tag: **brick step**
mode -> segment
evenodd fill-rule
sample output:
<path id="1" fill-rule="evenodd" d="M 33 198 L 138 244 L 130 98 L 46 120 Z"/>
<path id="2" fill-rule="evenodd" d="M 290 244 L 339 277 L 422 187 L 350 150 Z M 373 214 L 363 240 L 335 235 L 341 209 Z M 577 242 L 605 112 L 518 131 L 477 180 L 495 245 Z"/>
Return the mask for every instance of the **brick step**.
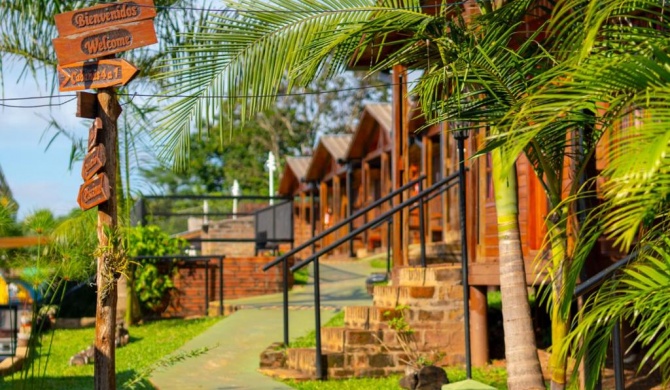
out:
<path id="1" fill-rule="evenodd" d="M 322 350 L 330 352 L 342 352 L 344 349 L 344 343 L 346 327 L 321 327 L 321 336 Z"/>
<path id="2" fill-rule="evenodd" d="M 423 301 L 427 301 L 436 298 L 436 286 L 374 286 L 374 290 L 373 305 L 377 307 L 389 307 L 394 308 L 399 305 L 409 305 Z"/>
<path id="3" fill-rule="evenodd" d="M 352 329 L 356 329 L 367 330 L 369 327 L 370 306 L 346 306 L 344 309 L 344 322 L 346 327 Z"/>
<path id="4" fill-rule="evenodd" d="M 316 375 L 315 363 L 316 357 L 316 352 L 315 348 L 288 348 L 287 352 L 286 369 L 290 370 L 294 370 L 311 377 L 315 377 Z M 332 368 L 340 368 L 344 367 L 344 354 L 340 352 L 326 352 L 322 352 L 324 367 L 330 370 Z"/>
<path id="5" fill-rule="evenodd" d="M 278 368 L 268 369 L 262 368 L 258 370 L 263 374 L 272 378 L 281 380 L 285 380 L 289 379 L 297 381 L 301 381 L 314 380 L 316 379 L 315 375 L 311 375 L 299 370 L 295 370 L 282 368 Z"/>
<path id="6" fill-rule="evenodd" d="M 453 264 L 460 264 L 461 260 L 461 256 L 460 243 L 455 243 L 436 242 L 432 243 L 426 243 L 426 261 L 431 264 L 442 264 L 446 263 Z M 409 245 L 408 250 L 408 257 L 411 264 L 418 264 L 420 261 L 420 244 L 414 243 Z"/>
<path id="7" fill-rule="evenodd" d="M 460 285 L 462 277 L 460 265 L 438 265 L 440 266 L 422 267 L 406 267 L 398 269 L 398 285 L 403 286 L 436 286 L 439 284 L 456 284 Z"/>

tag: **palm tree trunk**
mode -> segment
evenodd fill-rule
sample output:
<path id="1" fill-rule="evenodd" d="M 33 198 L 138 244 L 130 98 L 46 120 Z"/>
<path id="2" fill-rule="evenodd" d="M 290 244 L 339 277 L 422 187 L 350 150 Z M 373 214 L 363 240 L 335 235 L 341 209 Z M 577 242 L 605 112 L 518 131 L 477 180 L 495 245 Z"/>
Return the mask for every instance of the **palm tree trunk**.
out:
<path id="1" fill-rule="evenodd" d="M 545 389 L 535 339 L 530 312 L 527 289 L 525 267 L 521 246 L 518 218 L 518 201 L 516 177 L 517 173 L 515 167 L 505 176 L 501 176 L 501 150 L 492 152 L 493 165 L 492 175 L 495 193 L 499 243 L 500 283 L 502 302 L 503 325 L 505 338 L 505 352 L 508 374 L 508 386 L 509 390 Z"/>
<path id="2" fill-rule="evenodd" d="M 564 218 L 559 215 L 554 215 L 553 222 L 549 221 L 549 236 L 552 253 L 552 264 L 553 268 L 552 283 L 552 305 L 551 312 L 552 330 L 551 334 L 552 340 L 552 352 L 549 364 L 551 375 L 551 390 L 564 390 L 566 383 L 567 359 L 567 355 L 559 352 L 564 350 L 564 346 L 570 325 L 570 310 L 563 310 L 563 302 L 568 298 L 564 289 L 564 282 L 567 277 L 568 267 L 566 254 L 567 246 L 567 226 Z M 560 210 L 555 212 L 564 215 L 568 210 Z"/>

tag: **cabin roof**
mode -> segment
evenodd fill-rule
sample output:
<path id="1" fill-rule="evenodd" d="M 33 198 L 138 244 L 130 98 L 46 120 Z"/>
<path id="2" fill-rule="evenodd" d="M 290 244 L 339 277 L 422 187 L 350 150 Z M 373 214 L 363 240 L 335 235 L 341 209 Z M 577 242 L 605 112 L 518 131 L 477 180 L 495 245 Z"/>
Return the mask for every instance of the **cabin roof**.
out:
<path id="1" fill-rule="evenodd" d="M 360 120 L 347 151 L 347 159 L 358 159 L 364 157 L 367 143 L 371 141 L 371 137 L 377 128 L 383 129 L 388 137 L 390 137 L 392 126 L 392 105 L 385 103 L 365 104 Z M 377 123 L 379 127 L 375 126 Z"/>
<path id="2" fill-rule="evenodd" d="M 326 172 L 325 166 L 328 162 L 329 158 L 337 162 L 337 161 L 346 159 L 349 146 L 353 138 L 351 134 L 343 134 L 339 135 L 325 135 L 320 138 L 304 178 L 309 181 L 321 179 L 323 174 Z"/>
<path id="3" fill-rule="evenodd" d="M 305 180 L 306 173 L 312 158 L 313 157 L 307 156 L 296 157 L 290 156 L 286 158 L 286 163 L 279 185 L 277 192 L 280 195 L 291 195 L 297 186 L 300 186 L 300 183 Z"/>

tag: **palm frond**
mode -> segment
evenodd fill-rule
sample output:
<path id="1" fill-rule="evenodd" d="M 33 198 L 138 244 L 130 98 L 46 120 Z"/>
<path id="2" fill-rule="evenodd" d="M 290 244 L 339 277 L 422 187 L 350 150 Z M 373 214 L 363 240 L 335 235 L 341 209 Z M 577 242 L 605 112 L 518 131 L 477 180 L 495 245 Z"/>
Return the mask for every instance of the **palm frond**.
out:
<path id="1" fill-rule="evenodd" d="M 616 322 L 624 320 L 634 324 L 638 335 L 634 342 L 647 350 L 639 367 L 651 361 L 653 370 L 659 370 L 667 383 L 670 379 L 670 342 L 670 312 L 666 309 L 670 303 L 670 240 L 667 236 L 654 237 L 653 242 L 645 242 L 645 249 L 641 251 L 636 260 L 624 269 L 622 275 L 609 281 L 595 294 L 587 302 L 583 308 L 581 318 L 570 335 L 569 347 L 578 361 L 586 359 L 586 345 L 594 353 L 589 353 L 591 377 L 594 381 L 604 364 L 604 360 L 611 340 L 612 330 Z M 586 386 L 592 388 L 592 382 Z M 560 353 L 568 353 L 567 349 Z"/>
<path id="2" fill-rule="evenodd" d="M 389 34 L 398 30 L 398 26 L 418 26 L 432 17 L 421 12 L 420 1 L 393 1 L 351 0 L 337 3 L 325 0 L 306 2 L 295 0 L 275 0 L 261 3 L 247 0 L 230 4 L 229 12 L 210 14 L 206 25 L 199 31 L 184 38 L 189 43 L 174 47 L 164 65 L 170 68 L 157 77 L 165 86 L 165 94 L 180 96 L 179 100 L 171 102 L 156 134 L 161 150 L 160 156 L 166 160 L 174 160 L 178 166 L 185 162 L 185 150 L 193 124 L 199 129 L 201 123 L 225 115 L 238 114 L 243 120 L 270 106 L 280 92 L 290 92 L 295 85 L 304 85 L 321 73 L 332 74 L 341 71 L 357 56 L 371 46 L 385 41 Z M 283 80 L 290 80 L 285 86 Z"/>

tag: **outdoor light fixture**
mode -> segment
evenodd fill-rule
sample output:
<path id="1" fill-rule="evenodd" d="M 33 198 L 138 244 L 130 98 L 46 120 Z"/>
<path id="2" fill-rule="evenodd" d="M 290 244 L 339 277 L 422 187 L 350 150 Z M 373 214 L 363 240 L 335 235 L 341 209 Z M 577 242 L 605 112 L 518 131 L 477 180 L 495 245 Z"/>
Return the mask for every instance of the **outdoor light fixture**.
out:
<path id="1" fill-rule="evenodd" d="M 236 197 L 233 200 L 233 219 L 237 219 L 237 205 L 238 199 L 236 198 L 240 196 L 240 188 L 239 184 L 237 180 L 234 180 L 231 190 L 232 197 Z"/>
<path id="2" fill-rule="evenodd" d="M 209 223 L 208 218 L 209 208 L 208 201 L 204 199 L 203 204 L 203 217 L 202 230 L 207 233 Z"/>
<path id="3" fill-rule="evenodd" d="M 274 193 L 274 184 L 273 186 L 274 171 L 277 169 L 276 164 L 276 160 L 274 154 L 270 151 L 268 154 L 268 159 L 266 163 L 266 168 L 268 169 L 269 175 L 269 190 L 270 202 L 269 200 L 270 205 L 273 205 L 273 201 L 272 197 Z"/>

